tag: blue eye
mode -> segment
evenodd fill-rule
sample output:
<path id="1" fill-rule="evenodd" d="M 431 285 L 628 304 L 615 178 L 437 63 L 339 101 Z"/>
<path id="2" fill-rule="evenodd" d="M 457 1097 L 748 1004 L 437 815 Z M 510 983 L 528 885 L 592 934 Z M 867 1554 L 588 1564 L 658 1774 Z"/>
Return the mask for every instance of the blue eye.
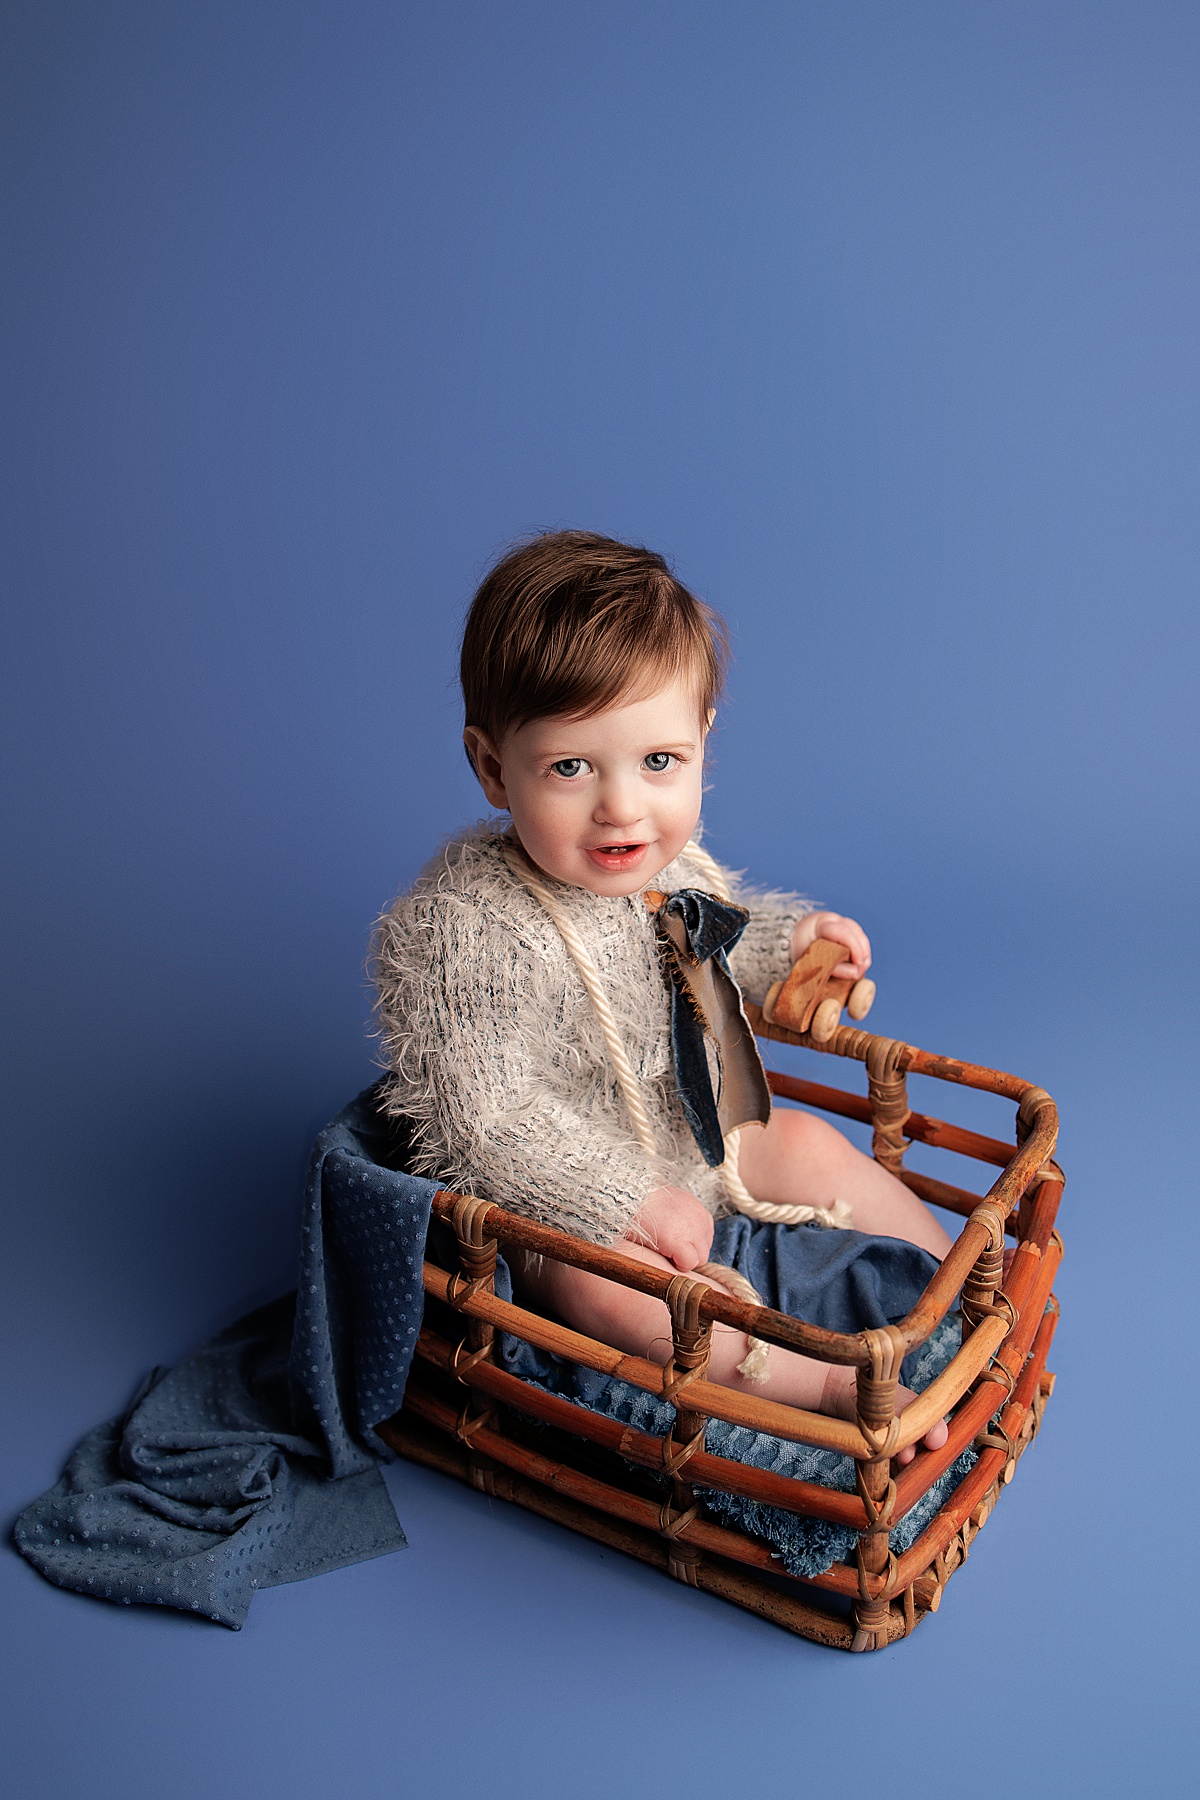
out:
<path id="1" fill-rule="evenodd" d="M 559 760 L 551 765 L 552 772 L 566 779 L 570 779 L 579 775 L 586 765 L 582 758 L 574 757 Z"/>
<path id="2" fill-rule="evenodd" d="M 652 772 L 657 773 L 666 771 L 674 759 L 669 752 L 657 752 L 648 754 L 644 760 L 647 768 Z"/>

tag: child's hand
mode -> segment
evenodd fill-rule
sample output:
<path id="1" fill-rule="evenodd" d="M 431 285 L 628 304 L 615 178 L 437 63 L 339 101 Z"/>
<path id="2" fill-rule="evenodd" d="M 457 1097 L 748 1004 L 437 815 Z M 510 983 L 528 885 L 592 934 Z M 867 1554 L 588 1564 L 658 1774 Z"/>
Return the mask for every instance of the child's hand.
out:
<path id="1" fill-rule="evenodd" d="M 833 977 L 855 980 L 865 974 L 872 961 L 870 943 L 866 934 L 856 921 L 830 911 L 806 914 L 798 920 L 793 930 L 791 950 L 793 961 L 797 961 L 818 937 L 843 944 L 849 952 L 848 958 L 833 969 Z"/>
<path id="2" fill-rule="evenodd" d="M 668 1186 L 653 1190 L 647 1197 L 636 1219 L 623 1235 L 629 1241 L 655 1250 L 682 1272 L 689 1272 L 709 1259 L 714 1233 L 714 1218 L 693 1194 L 679 1187 Z"/>

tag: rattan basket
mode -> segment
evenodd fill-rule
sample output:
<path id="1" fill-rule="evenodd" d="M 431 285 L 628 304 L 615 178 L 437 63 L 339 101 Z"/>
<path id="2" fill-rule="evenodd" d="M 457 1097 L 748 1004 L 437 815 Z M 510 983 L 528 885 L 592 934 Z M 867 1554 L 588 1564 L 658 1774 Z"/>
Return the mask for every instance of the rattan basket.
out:
<path id="1" fill-rule="evenodd" d="M 1055 1222 L 1064 1177 L 1054 1161 L 1058 1113 L 1047 1092 L 1021 1079 L 842 1025 L 825 1042 L 766 1023 L 758 1009 L 746 1007 L 756 1034 L 864 1063 L 868 1097 L 776 1072 L 768 1075 L 775 1096 L 873 1126 L 873 1155 L 920 1197 L 966 1219 L 953 1246 L 908 1317 L 883 1333 L 836 1334 L 518 1218 L 490 1202 L 439 1192 L 433 1211 L 454 1228 L 459 1270 L 425 1264 L 426 1313 L 402 1410 L 378 1430 L 398 1452 L 602 1542 L 819 1643 L 852 1650 L 881 1649 L 939 1607 L 943 1592 L 1038 1430 L 1055 1381 L 1045 1367 L 1059 1312 L 1051 1289 L 1063 1250 Z M 665 1367 L 618 1350 L 496 1296 L 492 1285 L 498 1246 L 560 1259 L 667 1301 L 673 1324 L 673 1354 Z M 755 1397 L 704 1380 L 712 1325 L 718 1321 L 764 1340 L 858 1370 L 858 1421 L 838 1419 Z M 544 1390 L 499 1366 L 493 1350 L 497 1330 L 673 1401 L 677 1419 L 666 1439 L 636 1430 Z M 855 1558 L 810 1579 L 787 1575 L 765 1542 L 704 1516 L 704 1490 L 719 1489 L 857 1531 Z M 857 1492 L 851 1493 L 736 1463 L 704 1450 L 704 1426 L 709 1416 L 854 1457 Z M 908 1109 L 906 1077 L 910 1072 L 995 1094 L 1016 1102 L 1015 1142 L 1009 1144 Z M 956 1303 L 963 1314 L 963 1345 L 940 1376 L 898 1416 L 894 1406 L 900 1358 L 922 1342 Z M 911 1141 L 958 1153 L 1001 1170 L 985 1197 L 903 1168 Z M 888 1533 L 972 1443 L 979 1460 L 906 1552 L 892 1553 Z M 901 1467 L 892 1458 L 946 1416 L 949 1442 Z M 1018 1246 L 1006 1279 L 1002 1273 L 1005 1233 Z"/>

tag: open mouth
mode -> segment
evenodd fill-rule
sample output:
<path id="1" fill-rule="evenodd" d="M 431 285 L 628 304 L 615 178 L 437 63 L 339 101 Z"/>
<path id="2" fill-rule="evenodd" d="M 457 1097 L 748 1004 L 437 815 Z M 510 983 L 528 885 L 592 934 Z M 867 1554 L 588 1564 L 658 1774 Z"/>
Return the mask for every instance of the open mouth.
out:
<path id="1" fill-rule="evenodd" d="M 644 843 L 628 843 L 624 844 L 595 846 L 588 849 L 587 854 L 598 867 L 621 870 L 631 867 L 641 858 L 647 847 Z"/>

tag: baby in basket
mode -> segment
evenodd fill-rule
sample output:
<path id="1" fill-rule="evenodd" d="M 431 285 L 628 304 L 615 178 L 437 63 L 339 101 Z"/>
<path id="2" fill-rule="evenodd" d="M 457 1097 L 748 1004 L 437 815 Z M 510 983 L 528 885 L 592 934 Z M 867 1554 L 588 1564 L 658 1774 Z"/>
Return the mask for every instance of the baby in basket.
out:
<path id="1" fill-rule="evenodd" d="M 885 1292 L 893 1319 L 913 1305 L 950 1240 L 921 1202 L 831 1125 L 801 1109 L 773 1108 L 739 996 L 759 1002 L 818 936 L 846 948 L 835 975 L 861 977 L 872 957 L 861 926 L 791 895 L 750 890 L 697 845 L 706 746 L 725 664 L 723 625 L 653 553 L 585 532 L 545 533 L 506 556 L 484 580 L 468 614 L 461 655 L 466 751 L 490 805 L 509 817 L 454 837 L 379 923 L 375 947 L 378 1005 L 390 1071 L 386 1106 L 412 1125 L 415 1171 L 644 1262 L 726 1285 L 710 1263 L 716 1222 L 771 1202 L 801 1224 L 738 1222 L 739 1243 L 763 1256 L 786 1232 L 788 1268 L 810 1264 L 817 1301 L 826 1267 L 852 1292 Z M 672 1337 L 664 1303 L 560 1262 L 530 1258 L 513 1273 L 523 1295 L 576 1328 L 629 1352 L 666 1361 Z M 854 1372 L 777 1348 L 755 1359 L 744 1334 L 720 1326 L 713 1334 L 709 1379 L 798 1406 L 854 1417 Z M 941 1422 L 923 1440 L 937 1449 L 947 1434 Z"/>

